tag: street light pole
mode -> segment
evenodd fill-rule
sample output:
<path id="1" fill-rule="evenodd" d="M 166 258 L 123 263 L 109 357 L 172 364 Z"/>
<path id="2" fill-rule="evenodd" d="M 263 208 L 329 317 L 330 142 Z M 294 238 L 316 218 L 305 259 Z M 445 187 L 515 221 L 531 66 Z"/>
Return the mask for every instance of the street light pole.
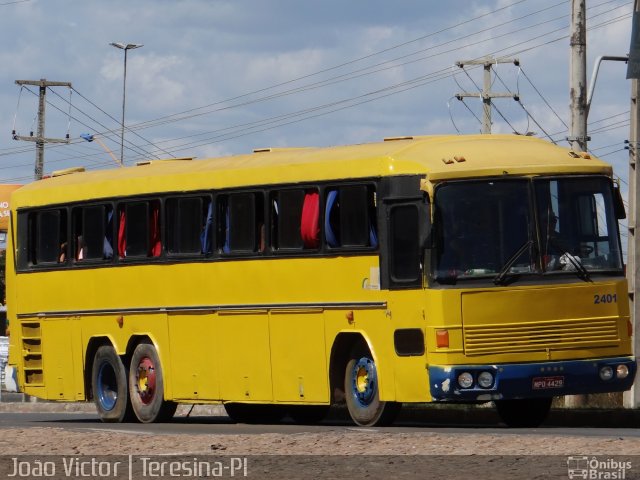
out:
<path id="1" fill-rule="evenodd" d="M 126 91 L 126 80 L 127 58 L 127 54 L 128 50 L 133 49 L 139 48 L 143 46 L 143 44 L 130 44 L 118 43 L 114 42 L 109 44 L 114 47 L 115 47 L 124 51 L 124 63 L 123 86 L 122 116 L 121 129 L 121 144 L 120 161 L 121 165 L 124 165 L 124 141 L 125 119 Z"/>

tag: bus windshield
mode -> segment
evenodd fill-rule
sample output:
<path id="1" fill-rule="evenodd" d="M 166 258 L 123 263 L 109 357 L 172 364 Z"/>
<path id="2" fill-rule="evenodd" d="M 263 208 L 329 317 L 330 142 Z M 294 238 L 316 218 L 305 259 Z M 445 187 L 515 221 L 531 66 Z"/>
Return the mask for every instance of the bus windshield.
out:
<path id="1" fill-rule="evenodd" d="M 572 272 L 588 280 L 590 272 L 622 270 L 622 259 L 612 195 L 610 180 L 604 177 L 558 177 L 550 178 L 508 180 L 492 179 L 473 181 L 450 182 L 436 189 L 435 202 L 433 279 L 442 283 L 482 276 L 492 276 L 497 284 L 510 274 L 551 274 L 557 272 Z"/>

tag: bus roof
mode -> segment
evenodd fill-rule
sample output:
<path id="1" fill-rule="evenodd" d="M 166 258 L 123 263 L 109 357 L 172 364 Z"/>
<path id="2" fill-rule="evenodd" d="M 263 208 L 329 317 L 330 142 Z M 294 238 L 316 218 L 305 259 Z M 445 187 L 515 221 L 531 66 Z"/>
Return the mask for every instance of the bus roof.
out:
<path id="1" fill-rule="evenodd" d="M 612 167 L 607 163 L 533 137 L 510 135 L 456 135 L 452 136 L 433 136 L 403 137 L 377 143 L 319 148 L 285 148 L 261 149 L 252 154 L 200 160 L 176 159 L 150 161 L 138 166 L 61 175 L 35 182 L 24 187 L 14 194 L 13 200 L 15 208 L 136 194 L 212 189 L 243 186 L 322 181 L 340 178 L 372 178 L 393 175 L 424 175 L 432 182 L 457 178 L 473 178 L 485 176 L 579 173 L 597 173 L 612 175 Z"/>

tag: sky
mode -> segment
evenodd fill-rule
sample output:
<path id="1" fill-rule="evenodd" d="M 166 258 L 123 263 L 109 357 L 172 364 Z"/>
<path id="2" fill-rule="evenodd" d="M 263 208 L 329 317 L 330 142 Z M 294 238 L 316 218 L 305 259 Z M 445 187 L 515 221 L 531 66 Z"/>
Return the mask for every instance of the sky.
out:
<path id="1" fill-rule="evenodd" d="M 389 136 L 480 133 L 481 103 L 477 98 L 455 99 L 456 92 L 477 92 L 482 82 L 482 68 L 458 68 L 454 64 L 487 56 L 519 60 L 519 64 L 497 63 L 491 90 L 519 94 L 520 102 L 496 98 L 492 115 L 494 133 L 530 132 L 565 146 L 569 119 L 569 0 L 348 0 L 135 0 L 0 0 L 0 183 L 27 183 L 34 179 L 35 143 L 12 140 L 12 131 L 25 136 L 36 130 L 37 87 L 20 88 L 14 80 L 44 80 L 70 82 L 73 88 L 53 87 L 47 91 L 45 136 L 70 139 L 70 143 L 46 145 L 44 172 L 78 166 L 90 169 L 118 167 L 107 149 L 119 157 L 123 90 L 123 51 L 109 45 L 112 41 L 145 45 L 128 52 L 124 157 L 126 166 L 149 158 L 206 157 L 248 153 L 255 148 L 286 146 L 322 146 L 374 142 Z M 626 193 L 628 155 L 623 143 L 629 136 L 629 83 L 624 62 L 605 62 L 601 67 L 589 116 L 590 152 L 612 163 Z M 590 79 L 595 59 L 601 55 L 627 55 L 630 43 L 632 0 L 587 0 L 587 71 Z M 81 133 L 90 133 L 103 143 L 82 141 Z"/>

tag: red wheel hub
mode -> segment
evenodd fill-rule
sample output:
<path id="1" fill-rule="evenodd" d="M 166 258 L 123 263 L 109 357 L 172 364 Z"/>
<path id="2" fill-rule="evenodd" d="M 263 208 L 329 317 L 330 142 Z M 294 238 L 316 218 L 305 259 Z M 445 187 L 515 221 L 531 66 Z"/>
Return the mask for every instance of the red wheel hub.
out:
<path id="1" fill-rule="evenodd" d="M 137 387 L 140 398 L 144 404 L 148 404 L 153 400 L 156 389 L 156 374 L 154 365 L 151 359 L 146 357 L 141 358 L 137 368 Z"/>

